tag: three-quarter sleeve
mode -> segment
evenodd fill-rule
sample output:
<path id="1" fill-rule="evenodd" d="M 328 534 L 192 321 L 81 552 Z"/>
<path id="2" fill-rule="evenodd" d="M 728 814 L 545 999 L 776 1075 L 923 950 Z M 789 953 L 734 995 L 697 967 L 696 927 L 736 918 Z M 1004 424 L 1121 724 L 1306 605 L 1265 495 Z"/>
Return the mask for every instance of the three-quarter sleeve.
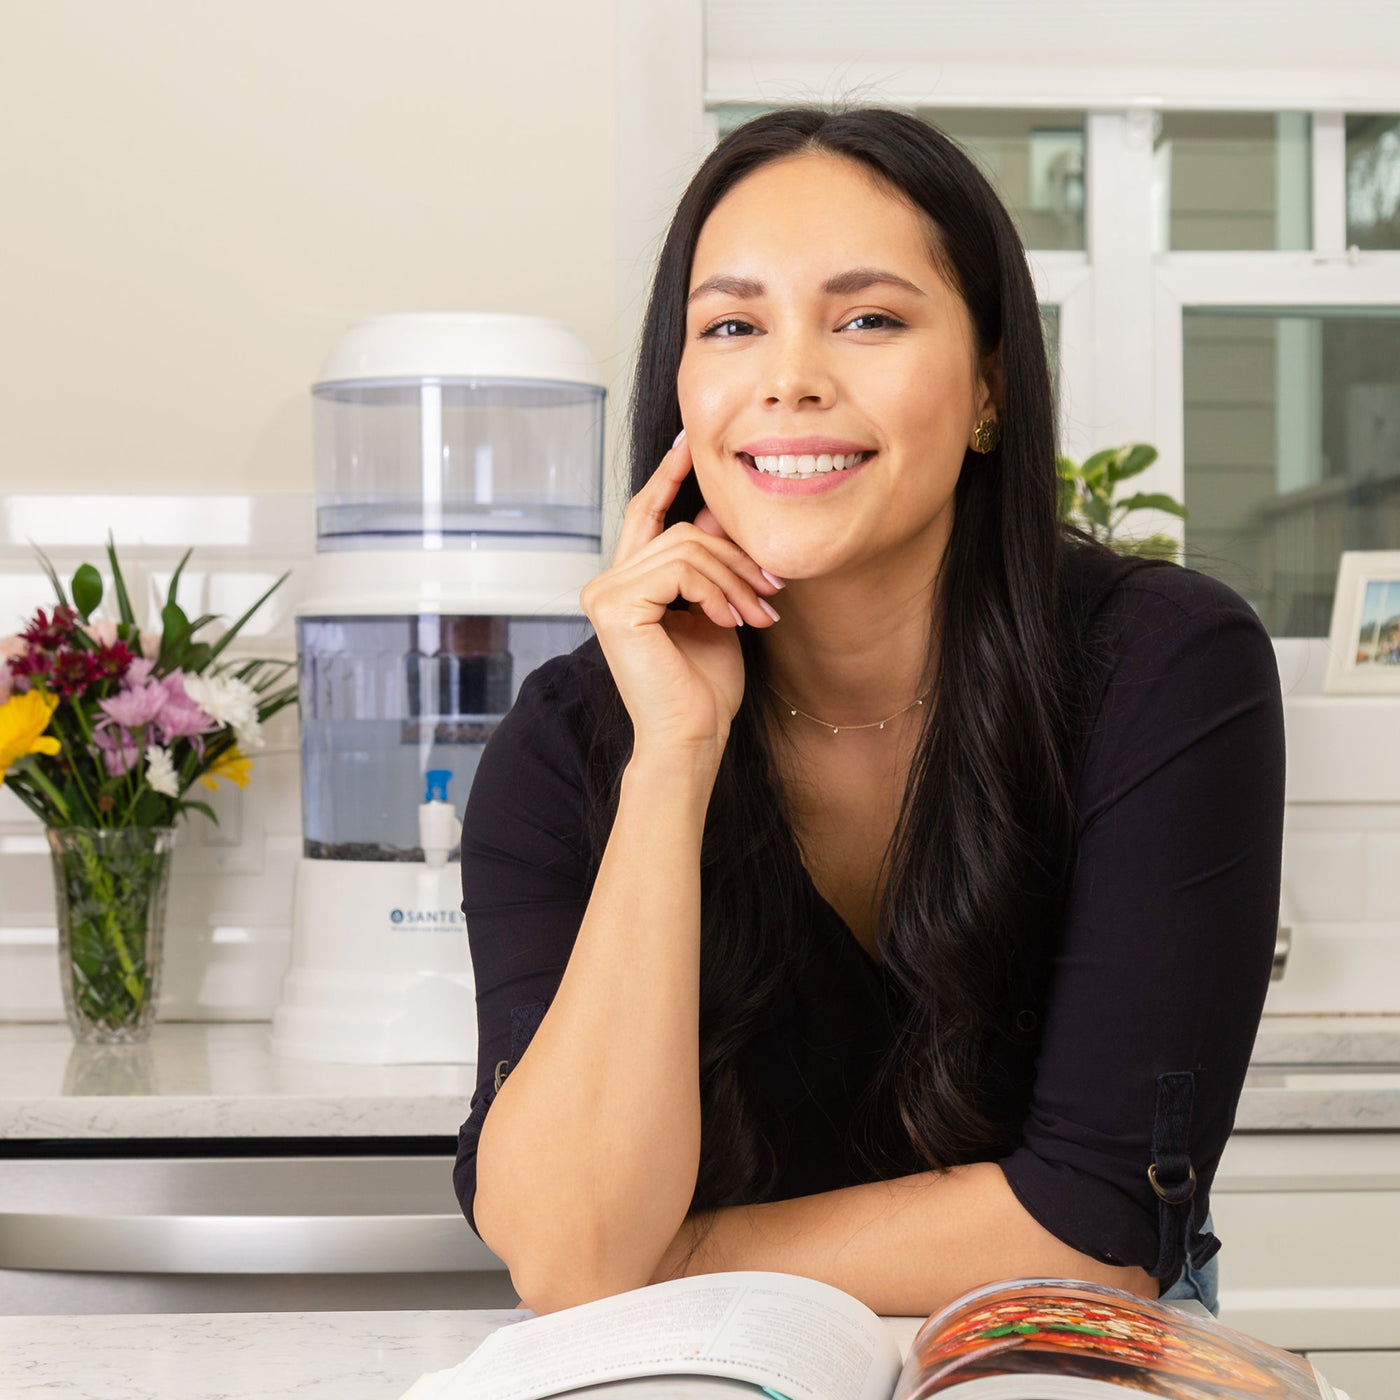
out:
<path id="1" fill-rule="evenodd" d="M 580 659 L 577 653 L 549 661 L 525 678 L 513 706 L 485 745 L 465 809 L 461 854 L 463 902 L 475 979 L 478 1027 L 477 1082 L 468 1117 L 460 1133 L 453 1181 L 461 1207 L 473 1230 L 477 1146 L 484 1118 L 495 1096 L 498 1080 L 523 1053 L 558 988 L 586 908 L 588 876 L 585 823 L 584 760 L 587 718 L 579 681 Z"/>
<path id="2" fill-rule="evenodd" d="M 1280 899 L 1285 757 L 1282 701 L 1273 645 L 1253 609 L 1224 585 L 1188 569 L 1141 569 L 1113 594 L 1101 620 L 1121 650 L 1087 741 L 1079 778 L 1078 850 L 1050 976 L 1032 1096 L 1019 1146 L 999 1162 L 1012 1191 L 1031 1215 L 1064 1243 L 1104 1263 L 1142 1266 L 1168 1287 L 1181 1273 L 1181 1242 L 1164 1241 L 1164 1214 L 1148 1174 L 1159 1138 L 1174 1127 L 1183 1131 L 1197 1185 L 1189 1208 L 1194 1228 L 1205 1218 L 1210 1185 L 1230 1132 L 1268 985 Z M 1162 1077 L 1190 1091 L 1189 1123 L 1178 1093 L 1164 1127 Z"/>

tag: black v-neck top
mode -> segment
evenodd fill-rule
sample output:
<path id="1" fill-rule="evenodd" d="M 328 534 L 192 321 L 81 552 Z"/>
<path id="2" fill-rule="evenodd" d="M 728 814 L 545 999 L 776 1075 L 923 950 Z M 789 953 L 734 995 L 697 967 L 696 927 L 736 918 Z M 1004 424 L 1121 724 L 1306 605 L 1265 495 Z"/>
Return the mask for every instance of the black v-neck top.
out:
<path id="1" fill-rule="evenodd" d="M 1176 1228 L 1147 1176 L 1163 1134 L 1162 1076 L 1190 1075 L 1190 1119 L 1171 1103 L 1198 1185 L 1189 1212 L 1198 1227 L 1207 1211 L 1210 1184 L 1231 1129 L 1270 974 L 1279 908 L 1285 767 L 1282 700 L 1273 646 L 1255 611 L 1228 586 L 1188 568 L 1065 547 L 1063 571 L 1103 659 L 1085 713 L 1091 716 L 1076 781 L 1076 856 L 1049 965 L 1038 1030 L 1027 1046 L 1029 1091 L 1019 1143 L 998 1162 L 1022 1206 L 1055 1237 L 1101 1262 L 1142 1266 L 1169 1286 L 1180 1273 L 1181 1251 L 1164 1240 Z M 463 900 L 476 979 L 479 1035 L 477 1087 L 460 1139 L 454 1180 L 462 1209 L 473 1226 L 477 1140 L 501 1072 L 520 1059 L 557 989 L 588 902 L 584 769 L 601 686 L 612 686 L 596 642 L 534 670 L 483 752 L 466 809 L 462 846 Z M 891 1034 L 880 967 L 812 886 L 812 945 L 750 1049 L 782 1174 L 771 1200 L 806 1195 L 867 1180 L 852 1144 L 856 1110 Z"/>

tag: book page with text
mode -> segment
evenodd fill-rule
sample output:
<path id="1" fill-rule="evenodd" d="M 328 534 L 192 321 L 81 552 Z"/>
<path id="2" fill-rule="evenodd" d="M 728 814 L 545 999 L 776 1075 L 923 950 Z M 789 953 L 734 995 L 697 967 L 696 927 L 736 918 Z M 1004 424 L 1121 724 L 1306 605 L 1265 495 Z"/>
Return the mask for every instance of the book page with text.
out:
<path id="1" fill-rule="evenodd" d="M 714 1375 L 769 1387 L 792 1400 L 888 1400 L 901 1367 L 900 1350 L 877 1315 L 850 1296 L 825 1284 L 795 1276 L 760 1272 L 739 1272 L 673 1280 L 507 1326 L 489 1336 L 463 1364 L 435 1375 L 414 1400 L 540 1400 L 601 1382 L 641 1376 Z"/>

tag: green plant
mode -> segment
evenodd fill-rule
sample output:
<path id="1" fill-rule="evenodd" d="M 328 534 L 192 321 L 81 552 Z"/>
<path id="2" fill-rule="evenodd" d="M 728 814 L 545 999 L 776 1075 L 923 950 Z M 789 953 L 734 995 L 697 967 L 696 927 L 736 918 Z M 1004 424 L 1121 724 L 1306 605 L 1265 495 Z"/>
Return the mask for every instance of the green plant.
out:
<path id="1" fill-rule="evenodd" d="M 1122 447 L 1103 449 L 1093 454 L 1080 465 L 1065 455 L 1058 458 L 1060 515 L 1119 552 L 1149 558 L 1176 559 L 1180 544 L 1172 535 L 1158 533 L 1146 536 L 1118 536 L 1125 519 L 1133 511 L 1144 509 L 1164 510 L 1185 520 L 1188 513 L 1184 505 L 1165 493 L 1136 493 L 1122 500 L 1114 500 L 1114 494 L 1120 482 L 1140 474 L 1158 458 L 1157 450 L 1146 443 L 1133 443 Z"/>

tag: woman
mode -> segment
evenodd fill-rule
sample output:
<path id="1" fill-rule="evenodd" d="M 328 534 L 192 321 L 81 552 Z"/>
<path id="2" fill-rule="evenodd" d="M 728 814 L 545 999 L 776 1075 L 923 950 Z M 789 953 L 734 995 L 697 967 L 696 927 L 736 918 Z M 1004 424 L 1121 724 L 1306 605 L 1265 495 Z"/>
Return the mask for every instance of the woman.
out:
<path id="1" fill-rule="evenodd" d="M 462 1134 L 455 1185 L 468 1219 L 507 1264 L 524 1303 L 539 1313 L 684 1273 L 771 1268 L 828 1280 L 885 1314 L 924 1314 L 982 1281 L 1025 1275 L 1070 1276 L 1212 1300 L 1207 1190 L 1228 1135 L 1267 985 L 1279 899 L 1284 764 L 1281 697 L 1271 642 L 1250 607 L 1224 585 L 1172 563 L 1124 559 L 1058 522 L 1052 403 L 1036 303 L 1023 251 L 1003 206 L 964 154 L 933 128 L 896 112 L 789 109 L 758 118 L 721 141 L 684 194 L 663 248 L 643 334 L 632 422 L 633 490 L 613 563 L 581 597 L 597 639 L 533 672 L 484 753 L 465 817 L 462 877 L 480 1003 L 480 1084 Z"/>

